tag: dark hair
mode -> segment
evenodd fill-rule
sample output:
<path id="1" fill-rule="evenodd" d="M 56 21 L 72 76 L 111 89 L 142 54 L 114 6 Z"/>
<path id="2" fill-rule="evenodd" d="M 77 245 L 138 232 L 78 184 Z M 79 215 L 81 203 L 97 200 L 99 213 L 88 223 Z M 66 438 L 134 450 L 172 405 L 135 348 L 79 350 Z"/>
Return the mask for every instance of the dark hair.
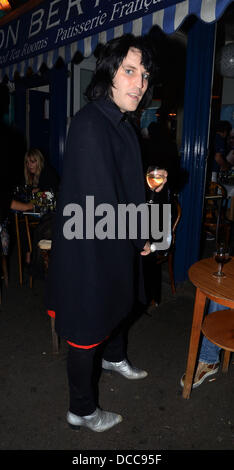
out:
<path id="1" fill-rule="evenodd" d="M 136 37 L 131 34 L 126 34 L 118 38 L 114 39 L 103 45 L 99 46 L 98 51 L 98 55 L 95 72 L 85 94 L 90 101 L 103 97 L 107 98 L 110 94 L 111 89 L 113 85 L 113 80 L 116 73 L 124 59 L 127 55 L 130 48 L 134 48 L 140 50 L 142 57 L 142 63 L 149 75 L 149 85 L 140 103 L 140 107 L 142 108 L 146 107 L 152 101 L 152 85 L 154 81 L 156 66 L 155 68 L 154 53 L 152 46 L 147 37 Z"/>
<path id="2" fill-rule="evenodd" d="M 229 133 L 231 131 L 232 127 L 229 121 L 221 120 L 220 120 L 217 125 L 216 128 L 216 132 L 225 132 L 225 131 Z"/>

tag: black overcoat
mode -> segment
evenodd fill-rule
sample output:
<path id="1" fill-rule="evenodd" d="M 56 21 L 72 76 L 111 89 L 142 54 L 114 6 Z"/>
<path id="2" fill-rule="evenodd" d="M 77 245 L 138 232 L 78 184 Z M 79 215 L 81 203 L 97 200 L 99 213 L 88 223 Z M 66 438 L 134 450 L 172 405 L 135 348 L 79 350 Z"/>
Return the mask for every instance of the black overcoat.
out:
<path id="1" fill-rule="evenodd" d="M 131 310 L 137 293 L 141 301 L 144 301 L 143 277 L 141 275 L 141 252 L 146 241 L 138 235 L 137 239 L 99 238 L 90 236 L 86 238 L 86 225 L 92 228 L 92 214 L 88 211 L 86 217 L 87 196 L 94 196 L 95 209 L 99 204 L 109 204 L 117 211 L 117 205 L 133 203 L 137 206 L 145 202 L 144 179 L 139 144 L 133 127 L 113 102 L 102 98 L 88 104 L 75 115 L 69 130 L 59 197 L 56 213 L 56 218 L 47 288 L 47 308 L 56 312 L 55 327 L 61 337 L 80 345 L 95 344 L 108 336 L 111 332 Z M 67 239 L 63 232 L 65 221 L 71 221 L 76 212 L 69 216 L 63 216 L 63 210 L 69 204 L 77 204 L 83 209 L 83 239 L 77 238 Z M 104 215 L 94 217 L 94 224 L 103 219 Z M 72 231 L 77 230 L 77 225 L 72 225 Z"/>

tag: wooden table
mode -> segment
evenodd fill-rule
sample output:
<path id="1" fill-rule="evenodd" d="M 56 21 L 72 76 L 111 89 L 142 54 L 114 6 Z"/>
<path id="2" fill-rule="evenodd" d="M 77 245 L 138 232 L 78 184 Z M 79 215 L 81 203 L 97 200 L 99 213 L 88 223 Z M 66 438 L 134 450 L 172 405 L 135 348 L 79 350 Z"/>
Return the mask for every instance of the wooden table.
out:
<path id="1" fill-rule="evenodd" d="M 190 341 L 188 357 L 183 392 L 183 398 L 188 399 L 190 396 L 195 368 L 198 349 L 201 331 L 202 322 L 204 314 L 206 299 L 209 299 L 226 307 L 234 308 L 234 257 L 224 266 L 223 272 L 226 274 L 226 277 L 220 278 L 216 278 L 211 274 L 216 271 L 218 266 L 213 258 L 209 258 L 201 260 L 192 265 L 189 270 L 189 278 L 190 280 L 196 288 L 196 292 Z"/>

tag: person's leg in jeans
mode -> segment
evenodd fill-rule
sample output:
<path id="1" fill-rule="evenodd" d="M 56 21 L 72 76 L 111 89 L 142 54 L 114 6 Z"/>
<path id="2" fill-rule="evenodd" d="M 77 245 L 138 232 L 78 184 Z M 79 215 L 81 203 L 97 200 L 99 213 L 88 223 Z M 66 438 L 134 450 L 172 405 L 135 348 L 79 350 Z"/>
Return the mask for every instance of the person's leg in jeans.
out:
<path id="1" fill-rule="evenodd" d="M 221 348 L 211 342 L 204 336 L 202 342 L 199 358 L 199 362 L 202 362 L 208 364 L 214 364 L 219 363 L 219 357 Z M 215 301 L 210 301 L 210 303 L 208 309 L 207 314 L 217 311 L 228 309 L 228 307 L 224 307 L 223 305 L 213 302 Z"/>
<path id="2" fill-rule="evenodd" d="M 207 377 L 211 376 L 217 373 L 219 368 L 219 357 L 221 348 L 216 345 L 210 341 L 204 336 L 203 337 L 199 356 L 199 360 L 194 379 L 193 384 L 193 388 L 199 387 Z M 207 314 L 217 311 L 223 310 L 228 308 L 217 303 L 210 301 L 208 308 Z M 182 377 L 180 382 L 182 387 L 184 386 L 185 374 Z"/>

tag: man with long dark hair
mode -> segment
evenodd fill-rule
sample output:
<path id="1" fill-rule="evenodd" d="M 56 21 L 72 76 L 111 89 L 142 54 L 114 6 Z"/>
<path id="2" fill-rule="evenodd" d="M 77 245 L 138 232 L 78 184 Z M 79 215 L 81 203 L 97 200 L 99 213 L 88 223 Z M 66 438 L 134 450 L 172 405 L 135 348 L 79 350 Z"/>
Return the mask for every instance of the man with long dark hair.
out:
<path id="1" fill-rule="evenodd" d="M 150 242 L 142 238 L 138 224 L 136 237 L 132 239 L 128 236 L 116 236 L 120 228 L 118 224 L 114 234 L 112 229 L 116 221 L 116 215 L 121 204 L 132 204 L 136 207 L 145 202 L 145 193 L 140 151 L 136 134 L 128 118 L 151 98 L 151 86 L 154 74 L 153 56 L 145 39 L 129 35 L 125 35 L 108 43 L 100 49 L 95 73 L 86 94 L 90 102 L 75 115 L 69 131 L 56 218 L 56 227 L 52 245 L 52 252 L 48 285 L 50 314 L 55 316 L 55 324 L 58 334 L 67 340 L 69 346 L 67 367 L 70 396 L 70 405 L 66 420 L 74 428 L 85 426 L 98 433 L 110 428 L 121 421 L 122 417 L 115 413 L 104 411 L 97 407 L 93 383 L 94 361 L 99 350 L 103 351 L 102 368 L 117 372 L 128 379 L 140 379 L 147 376 L 147 372 L 133 367 L 127 359 L 123 334 L 124 321 L 132 310 L 135 299 L 144 300 L 141 264 L 141 255 L 148 255 L 150 251 Z M 106 218 L 106 235 L 100 209 L 108 211 L 111 207 L 112 221 L 111 228 Z M 98 231 L 102 222 L 103 233 Z"/>

